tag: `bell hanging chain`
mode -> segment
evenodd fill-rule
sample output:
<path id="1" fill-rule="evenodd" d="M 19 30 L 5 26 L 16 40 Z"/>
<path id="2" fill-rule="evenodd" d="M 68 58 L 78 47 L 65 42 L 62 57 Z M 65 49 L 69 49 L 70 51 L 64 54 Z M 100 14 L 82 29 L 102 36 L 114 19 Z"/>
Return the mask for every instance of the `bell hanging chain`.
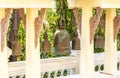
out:
<path id="1" fill-rule="evenodd" d="M 42 8 L 41 11 L 40 17 L 39 15 L 37 18 L 36 17 L 34 22 L 35 32 L 35 42 L 34 40 L 35 44 L 35 49 L 37 46 L 38 40 L 41 29 L 42 25 L 43 25 L 43 21 L 45 17 L 46 13 L 46 8 Z"/>
<path id="2" fill-rule="evenodd" d="M 91 44 L 93 39 L 94 39 L 95 30 L 96 30 L 98 25 L 100 21 L 100 19 L 102 15 L 102 9 L 99 7 L 97 7 L 96 10 L 96 15 L 92 16 L 89 21 L 90 25 L 90 44 Z"/>
<path id="3" fill-rule="evenodd" d="M 114 19 L 114 42 L 115 40 L 116 38 L 117 40 L 117 34 L 120 28 L 120 15 L 116 15 Z"/>

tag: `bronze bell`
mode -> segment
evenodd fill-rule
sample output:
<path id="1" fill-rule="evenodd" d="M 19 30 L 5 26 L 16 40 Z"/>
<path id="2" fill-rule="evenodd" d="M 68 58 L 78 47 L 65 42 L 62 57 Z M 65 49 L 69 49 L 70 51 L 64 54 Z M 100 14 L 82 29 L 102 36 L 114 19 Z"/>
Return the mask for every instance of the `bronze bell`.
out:
<path id="1" fill-rule="evenodd" d="M 104 37 L 103 37 L 100 35 L 99 34 L 96 38 L 95 43 L 95 48 L 104 48 Z"/>
<path id="2" fill-rule="evenodd" d="M 64 55 L 70 55 L 71 51 L 70 50 L 70 40 L 68 31 L 64 28 L 60 28 L 55 32 L 54 41 L 54 46 L 55 54 Z M 63 27 L 64 27 L 64 26 L 63 25 Z"/>
<path id="3" fill-rule="evenodd" d="M 42 51 L 45 52 L 50 52 L 50 41 L 48 39 L 47 31 L 45 31 L 44 37 L 44 41 L 42 43 Z"/>
<path id="4" fill-rule="evenodd" d="M 22 48 L 21 44 L 18 40 L 14 40 L 16 41 L 13 41 L 12 48 L 12 55 L 17 56 L 22 55 L 22 53 L 21 48 Z"/>
<path id="5" fill-rule="evenodd" d="M 75 50 L 80 50 L 80 39 L 78 37 L 77 27 L 74 32 L 74 37 L 72 41 L 72 49 Z"/>

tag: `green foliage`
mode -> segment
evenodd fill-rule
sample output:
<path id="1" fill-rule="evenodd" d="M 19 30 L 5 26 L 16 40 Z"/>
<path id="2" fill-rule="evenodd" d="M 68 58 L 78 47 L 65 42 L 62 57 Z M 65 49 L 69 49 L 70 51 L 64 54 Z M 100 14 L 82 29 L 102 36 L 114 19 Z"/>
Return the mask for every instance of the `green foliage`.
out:
<path id="1" fill-rule="evenodd" d="M 117 35 L 117 50 L 120 50 L 120 29 Z"/>
<path id="2" fill-rule="evenodd" d="M 95 38 L 97 36 L 99 29 L 100 31 L 101 32 L 103 37 L 105 38 L 105 32 L 101 26 L 100 23 L 95 33 Z M 117 50 L 120 50 L 120 29 L 117 35 L 117 44 L 116 47 L 117 45 Z M 94 48 L 94 52 L 96 53 L 105 51 L 104 50 L 104 48 Z M 116 14 L 119 15 L 120 15 L 120 9 L 118 7 L 116 10 Z M 105 17 L 106 13 L 104 9 L 102 15 L 104 15 Z"/>
<path id="3" fill-rule="evenodd" d="M 104 48 L 94 48 L 94 53 L 99 53 L 104 52 Z"/>
<path id="4" fill-rule="evenodd" d="M 68 10 L 68 5 L 67 0 L 55 0 L 56 6 L 56 12 L 58 16 L 57 22 L 58 24 L 56 25 L 61 26 L 65 26 L 66 25 L 66 21 L 68 17 L 67 18 Z"/>
<path id="5" fill-rule="evenodd" d="M 71 41 L 72 40 L 74 35 L 74 30 L 77 25 L 75 21 L 75 17 L 74 16 L 73 11 L 74 10 L 70 9 L 69 8 L 66 20 L 66 30 L 69 32 L 70 36 Z"/>
<path id="6" fill-rule="evenodd" d="M 48 8 L 47 11 L 45 20 L 44 25 L 45 26 L 46 26 L 48 30 L 47 29 L 48 34 L 48 38 L 50 41 L 51 45 L 51 49 L 50 53 L 45 53 L 41 52 L 41 57 L 42 59 L 47 58 L 57 57 L 61 57 L 61 55 L 54 56 L 56 55 L 53 54 L 54 48 L 53 50 L 54 38 L 54 34 L 57 29 L 58 24 L 58 20 L 59 16 L 58 15 L 55 11 L 55 9 Z M 66 12 L 65 20 L 66 22 L 66 28 L 68 31 L 70 35 L 71 40 L 72 40 L 74 32 L 73 31 L 76 26 L 75 20 L 74 19 L 74 15 L 72 9 L 68 9 Z M 22 44 L 22 52 L 23 52 L 22 56 L 20 56 L 19 60 L 25 60 L 25 54 L 26 36 L 22 22 L 20 22 L 19 28 L 18 32 L 19 40 Z M 99 23 L 99 25 L 95 33 L 95 39 L 98 34 L 98 30 L 99 31 L 101 32 L 103 37 L 105 38 L 105 32 L 101 25 Z M 117 49 L 120 50 L 120 30 L 117 35 Z M 96 53 L 105 51 L 104 50 L 104 48 L 94 48 L 94 52 Z M 44 26 L 43 28 L 40 34 L 40 41 L 42 44 L 44 31 Z M 8 41 L 8 36 L 10 31 L 10 27 L 9 26 L 7 35 L 7 39 Z M 82 11 L 83 10 L 79 9 L 79 15 L 82 15 Z M 117 9 L 116 12 L 118 14 L 120 14 L 120 9 Z M 105 10 L 103 10 L 103 15 L 106 15 Z M 95 10 L 93 10 L 93 15 L 95 14 Z M 57 11 L 59 11 L 58 8 Z M 61 7 L 64 8 L 66 7 Z M 66 8 L 68 8 L 67 6 Z M 11 25 L 11 22 L 10 23 Z"/>
<path id="7" fill-rule="evenodd" d="M 116 14 L 120 15 L 120 8 L 117 8 L 116 10 Z"/>
<path id="8" fill-rule="evenodd" d="M 40 57 L 43 58 L 48 58 L 48 54 L 50 57 L 59 57 L 62 55 L 55 55 L 53 54 L 54 48 L 53 49 L 54 39 L 54 34 L 57 29 L 57 22 L 58 16 L 56 12 L 55 13 L 55 9 L 48 8 L 47 10 L 46 17 L 43 28 L 40 34 L 40 40 L 41 44 L 40 45 L 42 44 L 43 38 L 45 27 L 47 28 L 48 38 L 51 44 L 51 50 L 49 54 L 43 53 L 41 51 L 41 54 L 44 55 Z M 70 39 L 72 40 L 74 32 L 73 31 L 76 26 L 76 25 L 73 12 L 72 9 L 69 9 L 67 13 L 66 26 L 66 28 L 70 35 Z M 79 10 L 79 14 L 81 15 L 81 10 Z"/>
<path id="9" fill-rule="evenodd" d="M 51 47 L 51 50 L 50 53 L 44 53 L 41 51 L 41 58 L 45 58 L 45 57 L 48 58 L 48 55 L 49 57 L 53 57 L 53 52 L 54 50 L 53 50 L 53 43 L 54 43 L 54 34 L 57 28 L 57 18 L 58 18 L 57 14 L 53 11 L 54 10 L 49 8 L 47 9 L 47 13 L 46 13 L 46 21 L 44 22 L 44 26 L 40 34 L 40 43 L 41 43 L 40 46 L 41 46 L 43 40 L 43 36 L 45 31 L 44 30 L 45 30 L 45 26 L 47 28 L 48 38 L 51 44 L 50 48 Z M 40 48 L 41 48 L 41 47 Z M 41 50 L 41 49 L 40 49 Z M 43 56 L 42 55 L 43 55 Z"/>
<path id="10" fill-rule="evenodd" d="M 48 38 L 51 44 L 51 49 L 50 53 L 43 53 L 41 50 L 41 58 L 48 58 L 49 56 L 52 57 L 58 57 L 62 55 L 55 55 L 53 54 L 54 48 L 53 46 L 54 42 L 54 34 L 57 29 L 57 26 L 66 26 L 66 28 L 68 31 L 70 35 L 70 39 L 72 40 L 74 32 L 73 31 L 77 24 L 75 22 L 75 18 L 73 12 L 73 10 L 72 9 L 68 9 L 68 5 L 67 0 L 55 0 L 56 6 L 56 7 L 57 8 L 53 9 L 48 8 L 47 10 L 46 17 L 46 21 L 44 22 L 44 26 L 42 32 L 40 34 L 40 42 L 41 42 L 40 46 L 41 46 L 43 39 L 44 32 L 45 28 L 47 28 Z M 80 10 L 79 13 L 80 14 L 83 12 Z M 40 15 L 40 10 L 39 13 Z"/>
<path id="11" fill-rule="evenodd" d="M 21 41 L 22 47 L 22 54 L 19 58 L 19 60 L 25 60 L 26 52 L 25 54 L 26 50 L 26 35 L 25 30 L 22 23 L 22 21 L 21 19 L 18 31 L 18 36 L 20 43 Z"/>
<path id="12" fill-rule="evenodd" d="M 42 59 L 48 58 L 52 58 L 53 57 L 53 53 L 49 52 L 51 53 L 47 53 L 41 52 L 40 57 Z"/>
<path id="13" fill-rule="evenodd" d="M 117 35 L 117 50 L 120 50 L 120 29 Z M 116 14 L 119 15 L 120 15 L 120 9 L 118 7 L 116 10 Z"/>

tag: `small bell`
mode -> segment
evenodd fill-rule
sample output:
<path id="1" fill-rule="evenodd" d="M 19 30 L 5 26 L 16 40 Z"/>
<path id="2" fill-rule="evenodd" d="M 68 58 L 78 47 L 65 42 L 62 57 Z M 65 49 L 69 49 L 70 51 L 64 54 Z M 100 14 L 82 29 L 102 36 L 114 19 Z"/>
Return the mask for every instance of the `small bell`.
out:
<path id="1" fill-rule="evenodd" d="M 13 55 L 17 56 L 22 55 L 21 47 L 22 49 L 21 43 L 17 40 L 15 40 L 12 45 L 12 55 Z"/>
<path id="2" fill-rule="evenodd" d="M 104 48 L 104 37 L 101 36 L 103 35 L 98 34 L 97 38 L 96 36 L 95 44 L 95 48 Z"/>
<path id="3" fill-rule="evenodd" d="M 22 49 L 21 44 L 18 40 L 14 40 L 16 41 L 13 41 L 12 46 L 12 54 L 9 59 L 11 61 L 9 62 L 16 61 L 17 61 L 17 57 L 21 55 L 22 55 L 21 47 Z"/>
<path id="4" fill-rule="evenodd" d="M 48 39 L 47 31 L 45 31 L 44 37 L 44 41 L 42 43 L 42 51 L 45 52 L 50 52 L 50 41 Z"/>
<path id="5" fill-rule="evenodd" d="M 72 49 L 75 50 L 80 50 L 80 39 L 78 37 L 77 27 L 75 30 L 74 39 L 72 41 Z"/>

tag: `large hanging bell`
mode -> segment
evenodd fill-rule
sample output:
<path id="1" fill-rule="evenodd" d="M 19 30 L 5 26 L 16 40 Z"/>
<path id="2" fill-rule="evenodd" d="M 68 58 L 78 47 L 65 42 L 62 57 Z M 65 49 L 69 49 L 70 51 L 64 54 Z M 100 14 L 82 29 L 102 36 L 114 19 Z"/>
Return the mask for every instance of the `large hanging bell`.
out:
<path id="1" fill-rule="evenodd" d="M 18 41 L 14 41 L 12 45 L 12 55 L 17 56 L 22 55 L 21 47 L 22 49 L 21 43 L 17 40 Z"/>
<path id="2" fill-rule="evenodd" d="M 95 44 L 95 48 L 104 48 L 104 38 L 100 35 L 96 37 Z"/>
<path id="3" fill-rule="evenodd" d="M 55 33 L 54 40 L 54 46 L 55 54 L 64 55 L 70 55 L 71 51 L 70 50 L 70 41 L 69 34 L 67 30 L 63 28 L 59 28 Z"/>
<path id="4" fill-rule="evenodd" d="M 50 52 L 50 41 L 48 39 L 47 31 L 45 31 L 44 37 L 44 41 L 42 43 L 42 52 Z"/>

